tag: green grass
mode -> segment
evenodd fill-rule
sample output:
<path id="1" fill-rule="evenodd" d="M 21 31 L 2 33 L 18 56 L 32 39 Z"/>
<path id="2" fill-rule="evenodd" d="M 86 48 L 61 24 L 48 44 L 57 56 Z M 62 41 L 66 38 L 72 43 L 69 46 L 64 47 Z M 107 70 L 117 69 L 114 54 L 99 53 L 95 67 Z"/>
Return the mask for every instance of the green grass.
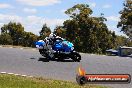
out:
<path id="1" fill-rule="evenodd" d="M 24 77 L 12 75 L 2 74 L 0 74 L 0 88 L 107 88 L 105 87 L 98 86 L 92 85 L 88 85 L 80 86 L 76 83 L 69 82 L 65 81 L 53 80 L 48 79 L 44 79 L 40 77 L 41 78 L 33 77 L 35 78 Z"/>

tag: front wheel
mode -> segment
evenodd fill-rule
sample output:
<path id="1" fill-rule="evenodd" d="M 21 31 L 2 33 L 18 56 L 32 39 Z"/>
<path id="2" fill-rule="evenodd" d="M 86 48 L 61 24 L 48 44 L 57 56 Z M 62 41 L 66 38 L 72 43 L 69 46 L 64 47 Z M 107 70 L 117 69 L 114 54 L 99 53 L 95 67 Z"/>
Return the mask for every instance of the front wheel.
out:
<path id="1" fill-rule="evenodd" d="M 40 54 L 44 57 L 47 57 L 47 54 L 45 50 L 43 49 L 39 49 Z"/>
<path id="2" fill-rule="evenodd" d="M 75 61 L 80 62 L 81 58 L 81 55 L 80 54 L 76 52 L 72 52 L 71 55 L 71 59 L 73 59 Z"/>

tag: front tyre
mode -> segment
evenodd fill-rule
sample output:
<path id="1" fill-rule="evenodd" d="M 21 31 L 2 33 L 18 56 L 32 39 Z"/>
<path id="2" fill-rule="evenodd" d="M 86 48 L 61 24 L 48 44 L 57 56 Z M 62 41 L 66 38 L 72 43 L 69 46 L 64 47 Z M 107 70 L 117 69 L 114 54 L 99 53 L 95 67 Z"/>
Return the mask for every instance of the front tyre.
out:
<path id="1" fill-rule="evenodd" d="M 81 58 L 81 55 L 77 52 L 72 52 L 71 55 L 71 59 L 73 59 L 75 61 L 80 62 Z"/>
<path id="2" fill-rule="evenodd" d="M 43 57 L 47 57 L 47 54 L 45 50 L 43 49 L 39 49 L 39 52 Z"/>

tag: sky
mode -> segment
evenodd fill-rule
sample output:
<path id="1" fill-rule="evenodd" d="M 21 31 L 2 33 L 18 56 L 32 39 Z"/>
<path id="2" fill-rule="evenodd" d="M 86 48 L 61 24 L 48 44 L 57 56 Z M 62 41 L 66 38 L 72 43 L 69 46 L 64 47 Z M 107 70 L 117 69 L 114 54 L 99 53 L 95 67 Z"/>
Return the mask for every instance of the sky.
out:
<path id="1" fill-rule="evenodd" d="M 115 31 L 115 33 L 119 35 L 123 35 L 123 34 L 118 27 L 117 29 L 117 24 L 120 19 L 119 18 L 120 16 L 119 11 L 123 9 L 123 2 L 126 0 L 0 0 L 0 27 L 1 27 L 5 24 L 7 24 L 11 21 L 16 22 L 20 22 L 24 27 L 26 32 L 32 32 L 36 34 L 39 34 L 39 32 L 42 28 L 43 24 L 45 24 L 46 23 L 48 27 L 50 27 L 52 31 L 56 26 L 61 25 L 63 25 L 63 22 L 68 19 L 69 19 L 69 16 L 68 16 L 64 13 L 67 9 L 72 7 L 77 4 L 88 4 L 93 11 L 92 17 L 93 16 L 100 16 L 101 13 L 103 13 L 105 18 L 107 18 L 107 22 L 106 23 L 108 27 L 111 31 Z"/>

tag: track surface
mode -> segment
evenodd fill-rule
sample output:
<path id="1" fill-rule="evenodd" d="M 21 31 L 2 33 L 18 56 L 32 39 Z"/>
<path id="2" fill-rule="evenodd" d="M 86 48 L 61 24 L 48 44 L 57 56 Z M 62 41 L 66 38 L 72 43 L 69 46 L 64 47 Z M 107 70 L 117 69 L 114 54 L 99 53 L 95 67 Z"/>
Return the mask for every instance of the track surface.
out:
<path id="1" fill-rule="evenodd" d="M 75 81 L 77 70 L 80 65 L 85 69 L 87 73 L 92 74 L 97 74 L 95 73 L 104 74 L 109 74 L 107 73 L 116 74 L 128 74 L 132 75 L 132 58 L 130 57 L 125 57 L 107 56 L 94 55 L 86 54 L 81 54 L 82 58 L 81 62 L 73 62 L 70 60 L 69 60 L 62 62 L 52 61 L 46 62 L 48 61 L 42 61 L 43 57 L 39 54 L 37 50 L 27 49 L 11 48 L 1 47 L 0 50 L 0 72 L 5 72 L 21 74 L 36 76 L 41 77 L 54 79 L 71 81 Z M 108 86 L 116 88 L 132 88 L 132 83 L 128 84 L 102 84 L 100 85 Z"/>

